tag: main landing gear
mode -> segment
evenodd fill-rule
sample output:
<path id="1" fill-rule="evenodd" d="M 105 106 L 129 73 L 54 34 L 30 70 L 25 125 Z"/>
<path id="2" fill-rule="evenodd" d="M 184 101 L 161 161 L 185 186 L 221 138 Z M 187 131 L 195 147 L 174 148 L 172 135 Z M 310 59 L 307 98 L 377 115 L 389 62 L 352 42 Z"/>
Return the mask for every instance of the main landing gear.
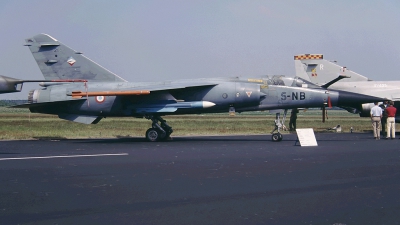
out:
<path id="1" fill-rule="evenodd" d="M 152 142 L 166 140 L 168 139 L 173 131 L 171 127 L 166 123 L 166 120 L 164 120 L 159 116 L 147 116 L 144 118 L 152 120 L 152 127 L 147 130 L 146 133 L 146 138 L 147 140 Z"/>
<path id="2" fill-rule="evenodd" d="M 283 135 L 280 132 L 281 129 L 286 130 L 286 128 L 284 124 L 286 117 L 287 113 L 287 109 L 284 110 L 284 115 L 281 124 L 280 117 L 280 113 L 276 113 L 275 126 L 274 130 L 271 132 L 272 136 L 272 141 L 277 142 L 281 141 L 283 139 Z M 278 131 L 275 133 L 273 132 Z"/>

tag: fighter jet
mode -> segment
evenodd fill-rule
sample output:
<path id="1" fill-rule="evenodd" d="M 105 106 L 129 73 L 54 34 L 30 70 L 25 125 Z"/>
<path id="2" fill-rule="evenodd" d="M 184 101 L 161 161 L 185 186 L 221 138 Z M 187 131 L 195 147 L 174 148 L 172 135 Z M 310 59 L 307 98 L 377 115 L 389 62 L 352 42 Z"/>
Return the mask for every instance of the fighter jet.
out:
<path id="1" fill-rule="evenodd" d="M 336 106 L 355 101 L 360 103 L 376 101 L 380 98 L 340 91 L 329 91 L 318 86 L 314 88 L 301 86 L 296 85 L 286 86 L 281 83 L 282 79 L 270 79 L 269 77 L 251 78 L 230 77 L 153 82 L 129 82 L 89 59 L 80 52 L 73 50 L 49 35 L 45 34 L 39 34 L 25 40 L 45 79 L 37 81 L 42 88 L 30 91 L 27 104 L 15 106 L 21 108 L 28 108 L 32 112 L 58 115 L 59 118 L 75 122 L 87 124 L 96 124 L 102 119 L 108 117 L 136 117 L 150 119 L 152 124 L 145 134 L 147 140 L 154 141 L 165 140 L 169 138 L 173 130 L 161 116 L 168 115 L 231 112 L 236 112 L 313 107 L 320 107 L 327 104 Z M 21 85 L 26 82 L 35 82 L 35 80 L 23 80 L 2 76 L 0 80 L 0 89 L 3 93 L 18 91 Z M 279 131 L 271 136 L 274 141 L 282 141 L 282 136 Z M 293 80 L 293 85 L 298 82 Z"/>
<path id="2" fill-rule="evenodd" d="M 330 61 L 323 59 L 323 54 L 304 54 L 294 56 L 296 73 L 296 76 L 308 81 L 314 84 L 328 88 L 332 90 L 337 90 L 369 95 L 381 98 L 393 100 L 397 109 L 400 109 L 400 81 L 374 81 L 353 71 L 349 70 L 346 66 L 339 66 L 336 61 Z M 373 106 L 373 103 L 366 103 L 362 104 L 359 103 L 342 107 L 352 113 L 358 113 L 362 117 L 370 117 L 370 110 Z M 395 122 L 400 122 L 400 110 L 397 111 Z M 329 82 L 336 79 L 342 79 L 330 84 Z"/>

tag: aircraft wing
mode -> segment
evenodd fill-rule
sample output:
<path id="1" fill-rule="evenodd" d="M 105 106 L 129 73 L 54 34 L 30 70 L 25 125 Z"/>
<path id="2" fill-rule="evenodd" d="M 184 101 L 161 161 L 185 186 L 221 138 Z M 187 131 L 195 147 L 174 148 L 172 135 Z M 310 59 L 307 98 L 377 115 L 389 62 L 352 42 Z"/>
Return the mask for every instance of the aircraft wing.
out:
<path id="1" fill-rule="evenodd" d="M 145 88 L 146 90 L 153 91 L 158 91 L 167 90 L 180 89 L 196 87 L 216 86 L 218 83 L 202 81 L 200 82 L 183 82 L 171 83 L 167 83 L 152 85 L 146 85 L 134 87 L 140 89 Z"/>
<path id="2" fill-rule="evenodd" d="M 180 82 L 176 83 L 158 83 L 150 85 L 139 85 L 132 88 L 127 88 L 117 89 L 113 88 L 109 90 L 101 90 L 97 89 L 92 91 L 89 89 L 87 92 L 78 90 L 66 94 L 72 97 L 72 99 L 68 99 L 56 101 L 52 101 L 36 103 L 30 103 L 13 106 L 10 108 L 25 108 L 48 107 L 55 106 L 53 107 L 58 107 L 60 104 L 65 105 L 65 103 L 77 101 L 83 101 L 87 100 L 81 97 L 102 96 L 121 96 L 132 97 L 142 95 L 148 95 L 152 96 L 152 100 L 157 100 L 161 102 L 168 100 L 177 101 L 174 97 L 167 93 L 161 94 L 160 91 L 166 91 L 171 90 L 191 88 L 198 87 L 209 87 L 217 85 L 217 83 L 205 82 Z"/>
<path id="3" fill-rule="evenodd" d="M 73 91 L 67 95 L 77 98 L 88 96 L 127 96 L 144 95 L 148 95 L 152 92 L 160 91 L 164 91 L 180 89 L 184 89 L 198 87 L 209 87 L 216 86 L 218 83 L 202 82 L 193 82 L 189 83 L 169 83 L 165 84 L 145 85 L 139 85 L 132 88 L 123 88 L 116 90 L 92 91 L 88 90 L 87 92 L 79 91 L 81 90 Z"/>
<path id="4" fill-rule="evenodd" d="M 218 83 L 202 81 L 200 82 L 183 82 L 171 83 L 173 82 L 167 83 L 147 85 L 139 85 L 132 88 L 126 89 L 121 89 L 121 91 L 127 91 L 146 90 L 152 92 L 159 91 L 163 91 L 179 89 L 185 89 L 199 87 L 210 87 L 218 85 Z"/>

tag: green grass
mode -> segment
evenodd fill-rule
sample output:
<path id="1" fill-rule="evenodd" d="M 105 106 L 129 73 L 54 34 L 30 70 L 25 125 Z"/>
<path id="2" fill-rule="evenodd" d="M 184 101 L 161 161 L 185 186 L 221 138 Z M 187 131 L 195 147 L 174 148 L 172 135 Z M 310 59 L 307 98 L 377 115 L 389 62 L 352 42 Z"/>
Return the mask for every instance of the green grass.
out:
<path id="1" fill-rule="evenodd" d="M 137 118 L 107 118 L 103 119 L 97 124 L 86 125 L 63 120 L 53 115 L 30 113 L 25 109 L 13 109 L 0 107 L 0 139 L 6 140 L 11 139 L 21 139 L 66 138 L 70 139 L 79 138 L 104 138 L 127 137 L 143 137 L 146 131 L 152 124 L 149 120 Z M 204 135 L 224 135 L 247 134 L 268 134 L 273 130 L 275 115 L 267 112 L 251 112 L 238 114 L 231 118 L 228 113 L 218 114 L 187 115 L 177 116 L 167 116 L 163 117 L 174 130 L 173 136 Z M 350 127 L 353 127 L 354 132 L 360 132 L 371 131 L 372 127 L 369 118 L 361 118 L 357 115 L 354 115 L 342 110 L 335 110 L 329 111 L 329 117 L 324 124 L 321 121 L 321 110 L 309 110 L 306 112 L 301 111 L 298 115 L 297 128 L 314 128 L 314 132 L 327 132 L 327 128 L 333 127 L 340 124 L 343 132 L 350 132 Z M 288 126 L 289 119 L 288 117 L 284 125 Z"/>

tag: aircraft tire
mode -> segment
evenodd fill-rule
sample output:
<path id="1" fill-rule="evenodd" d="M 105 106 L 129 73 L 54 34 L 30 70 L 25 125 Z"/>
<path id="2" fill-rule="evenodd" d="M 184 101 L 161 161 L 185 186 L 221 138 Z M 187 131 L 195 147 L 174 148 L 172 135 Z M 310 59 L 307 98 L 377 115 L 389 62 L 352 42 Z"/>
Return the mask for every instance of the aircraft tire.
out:
<path id="1" fill-rule="evenodd" d="M 272 141 L 277 142 L 281 141 L 282 139 L 282 135 L 279 133 L 276 133 L 272 134 Z"/>
<path id="2" fill-rule="evenodd" d="M 146 139 L 151 142 L 154 142 L 158 140 L 159 138 L 159 134 L 157 130 L 158 129 L 153 128 L 149 128 L 146 132 Z"/>

